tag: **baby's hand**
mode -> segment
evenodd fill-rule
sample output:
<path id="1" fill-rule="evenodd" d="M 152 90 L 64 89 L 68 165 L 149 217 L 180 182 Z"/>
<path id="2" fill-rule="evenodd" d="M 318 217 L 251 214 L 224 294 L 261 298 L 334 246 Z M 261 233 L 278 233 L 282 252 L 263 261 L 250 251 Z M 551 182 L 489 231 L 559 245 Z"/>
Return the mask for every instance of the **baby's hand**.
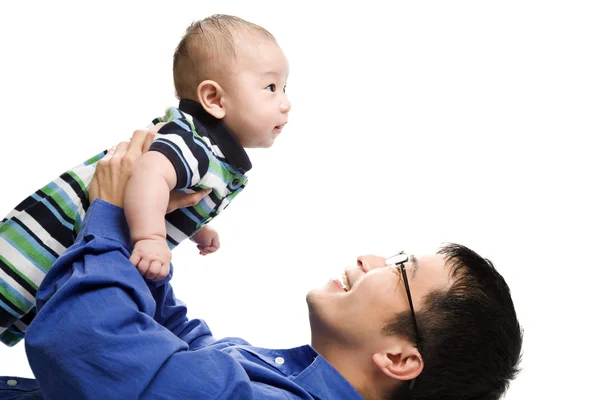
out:
<path id="1" fill-rule="evenodd" d="M 219 234 L 218 236 L 218 232 L 208 225 L 205 225 L 190 239 L 197 244 L 197 248 L 202 256 L 213 253 L 220 248 Z"/>
<path id="2" fill-rule="evenodd" d="M 155 239 L 148 239 L 140 240 L 135 243 L 130 260 L 137 268 L 143 277 L 155 281 L 161 280 L 168 276 L 170 270 L 171 252 L 164 237 Z"/>

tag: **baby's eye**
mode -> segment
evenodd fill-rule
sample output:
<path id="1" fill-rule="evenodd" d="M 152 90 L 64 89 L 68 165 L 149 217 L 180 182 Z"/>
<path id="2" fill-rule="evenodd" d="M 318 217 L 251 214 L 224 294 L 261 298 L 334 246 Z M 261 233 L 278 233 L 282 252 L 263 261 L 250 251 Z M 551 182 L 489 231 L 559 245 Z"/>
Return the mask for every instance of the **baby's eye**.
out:
<path id="1" fill-rule="evenodd" d="M 275 84 L 271 84 L 267 86 L 267 89 L 272 92 L 275 92 L 276 90 L 276 86 Z"/>
<path id="2" fill-rule="evenodd" d="M 285 94 L 286 92 L 286 90 L 287 86 L 284 86 L 283 91 Z"/>

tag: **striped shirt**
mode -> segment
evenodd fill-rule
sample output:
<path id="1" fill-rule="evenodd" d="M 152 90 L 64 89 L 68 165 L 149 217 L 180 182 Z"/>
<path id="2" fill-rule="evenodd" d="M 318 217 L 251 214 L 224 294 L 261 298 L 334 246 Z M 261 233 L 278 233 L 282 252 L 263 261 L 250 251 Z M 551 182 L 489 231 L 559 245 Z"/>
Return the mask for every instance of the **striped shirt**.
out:
<path id="1" fill-rule="evenodd" d="M 0 222 L 0 341 L 11 347 L 22 339 L 27 328 L 35 315 L 35 298 L 39 285 L 54 262 L 75 240 L 89 204 L 87 188 L 93 176 L 98 161 L 105 155 L 104 151 L 68 171 L 21 202 Z M 177 107 L 167 108 L 165 116 L 155 119 L 152 123 L 167 122 L 157 134 L 149 150 L 160 152 L 171 161 L 177 176 L 176 190 L 189 193 L 209 188 L 213 191 L 194 206 L 177 210 L 166 215 L 165 219 L 168 245 L 172 249 L 185 239 L 190 237 L 222 211 L 243 189 L 248 181 L 245 174 L 252 166 L 245 150 L 222 122 L 208 114 L 199 103 L 183 99 Z"/>

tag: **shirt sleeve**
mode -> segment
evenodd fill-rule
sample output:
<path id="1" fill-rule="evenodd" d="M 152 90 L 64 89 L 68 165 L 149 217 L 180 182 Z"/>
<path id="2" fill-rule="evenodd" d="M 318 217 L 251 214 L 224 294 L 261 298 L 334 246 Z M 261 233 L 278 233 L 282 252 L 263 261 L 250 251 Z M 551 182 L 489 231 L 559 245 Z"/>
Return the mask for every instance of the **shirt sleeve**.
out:
<path id="1" fill-rule="evenodd" d="M 200 139 L 195 138 L 190 122 L 185 119 L 177 119 L 166 124 L 159 130 L 149 150 L 152 151 L 157 151 L 164 155 L 172 164 L 176 172 L 177 180 L 175 189 L 190 189 L 199 184 L 208 171 L 211 151 L 207 144 Z"/>
<path id="2" fill-rule="evenodd" d="M 188 345 L 190 349 L 197 349 L 205 346 L 216 342 L 204 320 L 195 319 L 189 320 L 187 316 L 187 308 L 185 304 L 175 296 L 172 287 L 168 282 L 164 283 L 160 282 L 146 281 L 156 304 L 154 317 L 155 321 L 165 327 Z"/>
<path id="3" fill-rule="evenodd" d="M 180 399 L 267 399 L 282 398 L 279 390 L 275 391 L 268 385 L 252 381 L 240 362 L 210 343 L 214 340 L 206 324 L 198 319 L 188 324 L 184 305 L 176 300 L 169 285 L 157 286 L 153 293 L 139 273 L 128 261 L 131 245 L 122 209 L 96 199 L 89 208 L 76 241 L 54 264 L 39 288 L 37 299 L 38 313 L 26 333 L 25 347 L 30 365 L 46 399 L 140 399 L 176 397 Z"/>

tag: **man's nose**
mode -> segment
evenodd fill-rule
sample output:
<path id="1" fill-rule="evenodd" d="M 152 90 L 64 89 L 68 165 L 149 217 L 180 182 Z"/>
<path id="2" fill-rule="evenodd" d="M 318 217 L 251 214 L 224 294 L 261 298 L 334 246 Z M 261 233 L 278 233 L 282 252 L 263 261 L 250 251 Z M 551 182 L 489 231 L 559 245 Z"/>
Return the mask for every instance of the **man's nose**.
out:
<path id="1" fill-rule="evenodd" d="M 373 255 L 362 255 L 357 258 L 357 265 L 361 267 L 365 273 L 369 272 L 369 271 L 374 269 L 379 268 L 386 266 L 384 257 L 377 256 Z"/>

